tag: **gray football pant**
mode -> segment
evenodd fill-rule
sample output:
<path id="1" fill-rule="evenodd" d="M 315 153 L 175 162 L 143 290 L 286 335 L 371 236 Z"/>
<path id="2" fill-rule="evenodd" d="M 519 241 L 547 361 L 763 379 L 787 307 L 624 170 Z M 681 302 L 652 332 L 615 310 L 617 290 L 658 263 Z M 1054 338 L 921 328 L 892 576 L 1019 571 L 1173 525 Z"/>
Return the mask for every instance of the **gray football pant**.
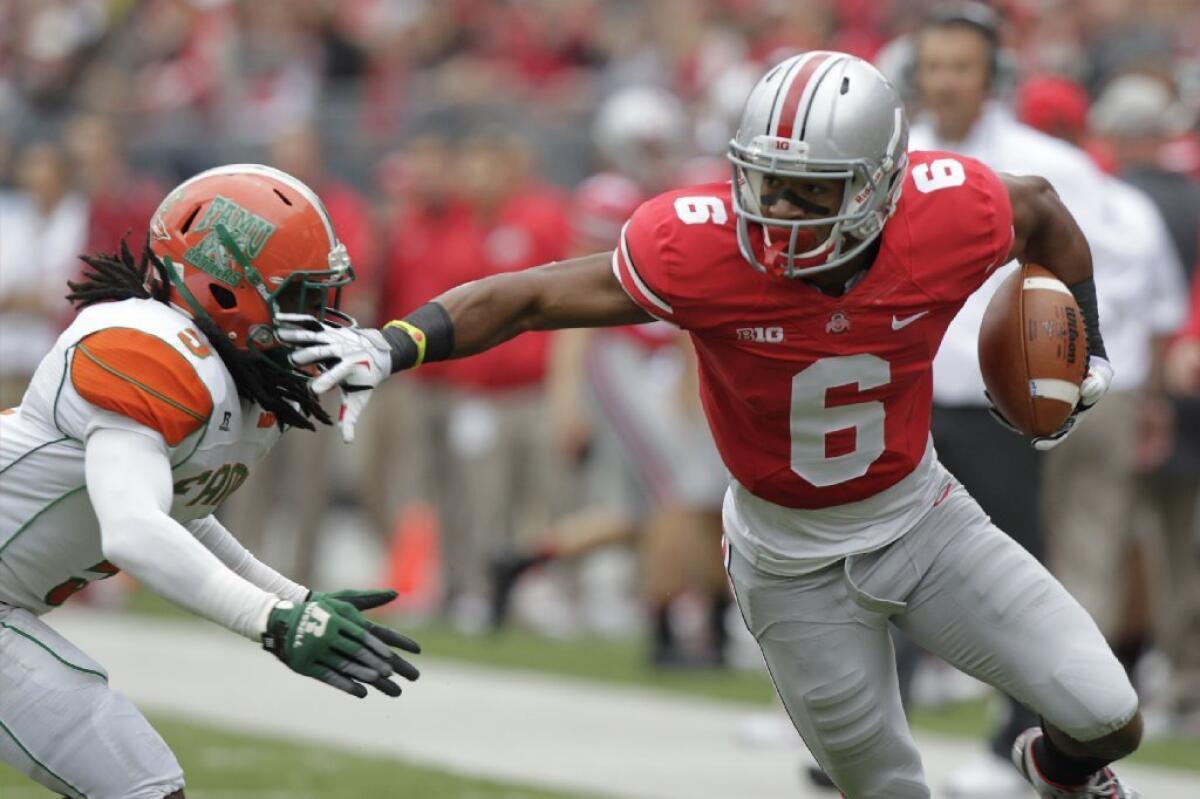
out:
<path id="1" fill-rule="evenodd" d="M 930 794 L 900 700 L 894 656 L 887 625 L 890 620 L 922 647 L 1017 699 L 1077 740 L 1093 740 L 1121 728 L 1131 719 L 1139 704 L 1134 689 L 1091 618 L 1046 569 L 994 525 L 960 485 L 901 539 L 877 551 L 849 557 L 815 573 L 787 577 L 761 571 L 731 546 L 727 568 L 745 623 L 759 643 L 774 682 L 792 720 L 814 757 L 850 799 L 926 799 Z"/>
<path id="2" fill-rule="evenodd" d="M 0 604 L 0 759 L 47 788 L 74 799 L 159 799 L 185 787 L 181 767 L 163 740 L 126 696 L 108 686 L 107 674 L 101 666 L 35 616 L 22 609 Z"/>

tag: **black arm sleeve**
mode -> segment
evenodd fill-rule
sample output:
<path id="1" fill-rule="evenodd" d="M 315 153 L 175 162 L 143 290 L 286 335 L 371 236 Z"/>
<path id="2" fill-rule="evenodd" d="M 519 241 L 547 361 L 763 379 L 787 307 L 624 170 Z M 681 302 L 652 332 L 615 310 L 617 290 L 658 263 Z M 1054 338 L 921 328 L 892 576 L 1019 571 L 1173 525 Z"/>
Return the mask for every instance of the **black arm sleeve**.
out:
<path id="1" fill-rule="evenodd" d="M 1077 302 L 1083 317 L 1086 333 L 1089 355 L 1107 359 L 1107 355 L 1099 328 L 1098 305 L 1094 278 L 1089 278 L 1068 287 Z"/>
<path id="2" fill-rule="evenodd" d="M 404 317 L 404 321 L 422 331 L 426 338 L 425 356 L 422 363 L 445 360 L 452 354 L 454 347 L 454 333 L 452 321 L 448 313 L 439 303 L 429 302 Z M 402 327 L 383 328 L 382 334 L 391 347 L 392 373 L 411 368 L 417 363 L 418 347 L 411 337 Z"/>

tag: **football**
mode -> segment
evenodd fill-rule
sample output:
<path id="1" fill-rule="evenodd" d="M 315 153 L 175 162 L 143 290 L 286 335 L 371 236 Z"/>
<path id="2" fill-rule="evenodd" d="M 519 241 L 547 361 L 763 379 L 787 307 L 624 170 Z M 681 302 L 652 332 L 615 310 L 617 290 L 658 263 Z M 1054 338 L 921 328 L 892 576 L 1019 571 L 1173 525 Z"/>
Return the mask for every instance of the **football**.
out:
<path id="1" fill-rule="evenodd" d="M 982 322 L 978 346 L 979 361 L 984 382 L 996 408 L 1018 430 L 1029 436 L 1049 435 L 1059 428 L 1071 413 L 1079 398 L 1079 386 L 1085 376 L 1088 359 L 1083 319 L 1076 301 L 1065 284 L 1044 267 L 1029 262 L 1006 278 L 989 303 Z"/>

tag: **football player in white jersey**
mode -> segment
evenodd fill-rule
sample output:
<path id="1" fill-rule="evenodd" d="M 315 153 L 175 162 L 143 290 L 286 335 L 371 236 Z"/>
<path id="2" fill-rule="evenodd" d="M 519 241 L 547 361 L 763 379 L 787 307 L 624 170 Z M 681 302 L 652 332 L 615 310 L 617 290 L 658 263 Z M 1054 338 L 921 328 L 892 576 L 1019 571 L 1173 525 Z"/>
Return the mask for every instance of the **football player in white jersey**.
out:
<path id="1" fill-rule="evenodd" d="M 367 620 L 360 611 L 387 603 L 396 595 L 389 591 L 311 592 L 253 558 L 212 514 L 286 429 L 330 421 L 306 389 L 305 376 L 287 365 L 285 348 L 273 335 L 279 315 L 298 311 L 350 323 L 333 309 L 337 290 L 353 280 L 353 269 L 318 197 L 296 178 L 269 167 L 244 164 L 211 169 L 184 182 L 168 195 L 152 218 L 150 238 L 138 264 L 124 244 L 119 255 L 84 258 L 90 268 L 68 296 L 82 311 L 40 364 L 20 406 L 0 413 L 0 758 L 61 795 L 91 799 L 154 799 L 183 797 L 184 778 L 179 764 L 160 736 L 122 694 L 108 687 L 105 669 L 52 629 L 41 618 L 91 581 L 123 571 L 168 600 L 261 644 L 291 669 L 363 698 L 369 685 L 392 697 L 402 692 L 392 678 L 416 679 L 418 671 L 392 649 L 419 652 L 416 642 Z"/>

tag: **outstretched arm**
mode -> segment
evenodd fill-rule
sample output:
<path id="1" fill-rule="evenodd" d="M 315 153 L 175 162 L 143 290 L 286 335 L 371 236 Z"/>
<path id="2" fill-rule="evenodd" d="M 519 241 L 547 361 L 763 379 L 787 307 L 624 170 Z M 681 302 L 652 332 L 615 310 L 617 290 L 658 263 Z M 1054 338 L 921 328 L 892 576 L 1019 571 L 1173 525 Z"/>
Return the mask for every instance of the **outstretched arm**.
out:
<path id="1" fill-rule="evenodd" d="M 1013 214 L 1014 242 L 1008 258 L 1041 264 L 1054 274 L 1068 287 L 1079 306 L 1085 325 L 1089 356 L 1088 372 L 1080 387 L 1080 399 L 1076 411 L 1058 431 L 1051 435 L 1034 439 L 1033 446 L 1041 451 L 1052 448 L 1064 439 L 1078 421 L 1081 414 L 1097 403 L 1112 383 L 1113 369 L 1108 360 L 1099 325 L 1098 305 L 1089 245 L 1078 225 L 1048 181 L 1041 177 L 1001 174 L 1001 178 L 1008 190 Z"/>
<path id="2" fill-rule="evenodd" d="M 309 597 L 309 589 L 296 583 L 260 561 L 239 542 L 213 514 L 187 523 L 186 527 L 199 542 L 237 575 L 263 590 L 286 600 L 301 602 Z"/>
<path id="3" fill-rule="evenodd" d="M 461 285 L 434 299 L 445 310 L 454 329 L 454 347 L 449 357 L 457 358 L 481 352 L 526 331 L 633 324 L 654 321 L 622 289 L 612 271 L 612 252 L 604 252 L 520 271 L 498 275 Z"/>
<path id="4" fill-rule="evenodd" d="M 171 466 L 165 441 L 152 428 L 135 429 L 126 420 L 109 427 L 99 427 L 88 435 L 85 447 L 86 489 L 100 525 L 101 545 L 104 558 L 168 600 L 256 641 L 260 641 L 291 669 L 362 698 L 368 684 L 389 695 L 400 695 L 400 687 L 391 680 L 395 675 L 414 680 L 418 671 L 392 650 L 391 646 L 418 653 L 416 643 L 386 628 L 373 624 L 360 614 L 352 596 L 328 595 L 292 601 L 266 591 L 233 572 L 170 515 L 173 491 Z"/>
<path id="5" fill-rule="evenodd" d="M 259 640 L 266 627 L 268 614 L 281 597 L 265 591 L 234 573 L 169 515 L 173 493 L 171 468 L 166 447 L 160 436 L 148 428 L 146 434 L 113 427 L 97 429 L 87 438 L 85 459 L 87 490 L 100 525 L 102 551 L 106 559 L 154 592 L 180 606 L 251 639 Z"/>
<path id="6" fill-rule="evenodd" d="M 457 286 L 401 319 L 390 322 L 381 331 L 359 328 L 314 328 L 307 317 L 281 314 L 277 318 L 294 326 L 280 328 L 276 333 L 286 343 L 303 347 L 291 355 L 296 365 L 321 363 L 329 368 L 311 384 L 313 392 L 320 394 L 340 385 L 345 393 L 340 420 L 344 440 L 352 440 L 355 421 L 367 403 L 370 391 L 392 373 L 413 368 L 425 362 L 463 357 L 485 351 L 526 331 L 625 325 L 654 321 L 624 291 L 613 272 L 611 251 L 494 276 Z"/>

